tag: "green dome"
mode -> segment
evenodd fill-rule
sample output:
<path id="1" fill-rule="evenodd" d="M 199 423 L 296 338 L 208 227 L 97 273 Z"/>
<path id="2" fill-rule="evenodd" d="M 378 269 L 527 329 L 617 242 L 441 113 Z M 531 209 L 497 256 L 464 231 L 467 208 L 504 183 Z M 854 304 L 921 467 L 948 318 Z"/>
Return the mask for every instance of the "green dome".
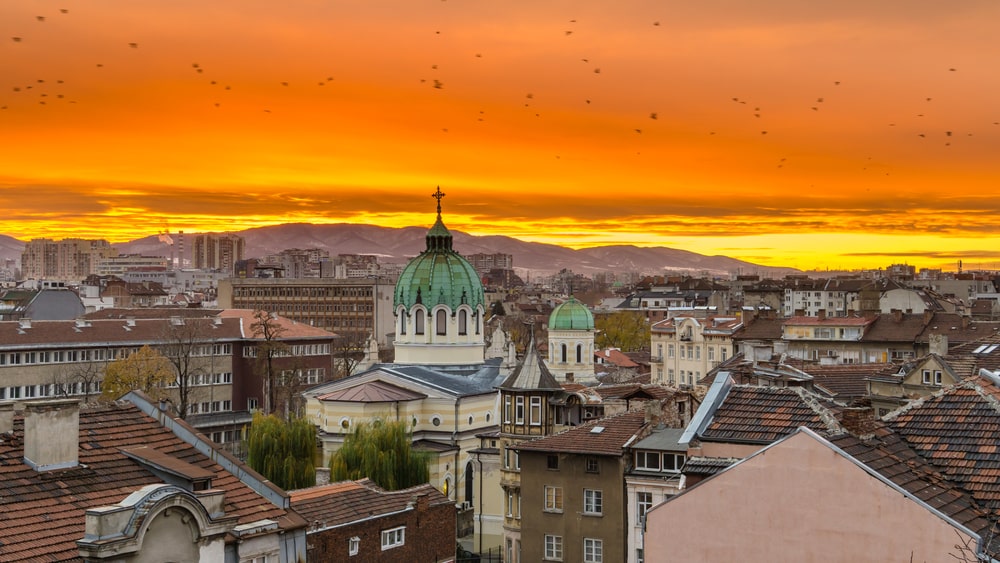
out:
<path id="1" fill-rule="evenodd" d="M 467 304 L 474 310 L 480 306 L 485 307 L 485 298 L 483 286 L 478 274 L 469 262 L 452 249 L 452 236 L 442 221 L 439 206 L 437 220 L 426 236 L 426 250 L 409 262 L 403 270 L 395 286 L 394 309 L 402 305 L 408 310 L 415 304 L 423 304 L 428 310 L 439 304 L 447 305 L 454 313 L 461 304 Z"/>
<path id="2" fill-rule="evenodd" d="M 548 326 L 549 330 L 595 330 L 594 318 L 591 312 L 585 305 L 571 296 L 568 300 L 555 307 L 550 316 Z"/>

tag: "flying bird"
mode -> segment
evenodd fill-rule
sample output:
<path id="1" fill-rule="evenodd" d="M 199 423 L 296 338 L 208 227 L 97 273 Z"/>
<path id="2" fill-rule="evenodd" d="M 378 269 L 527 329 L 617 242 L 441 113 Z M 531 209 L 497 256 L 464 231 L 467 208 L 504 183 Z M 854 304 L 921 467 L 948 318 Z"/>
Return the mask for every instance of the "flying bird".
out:
<path id="1" fill-rule="evenodd" d="M 46 16 L 36 16 L 37 21 L 42 22 L 44 22 L 46 18 L 44 17 Z"/>
<path id="2" fill-rule="evenodd" d="M 658 114 L 656 112 L 652 112 L 650 115 L 650 118 L 654 120 L 655 120 L 658 118 Z"/>
<path id="3" fill-rule="evenodd" d="M 134 42 L 130 42 L 129 45 L 132 48 L 137 48 L 138 46 L 138 44 Z"/>
<path id="4" fill-rule="evenodd" d="M 434 85 L 433 87 L 437 89 L 442 89 L 443 87 L 443 83 L 440 81 L 436 79 L 434 81 Z"/>
<path id="5" fill-rule="evenodd" d="M 60 12 L 64 14 L 68 13 L 70 11 L 67 9 L 60 9 Z"/>
<path id="6" fill-rule="evenodd" d="M 15 42 L 21 42 L 22 40 L 22 38 L 20 37 L 12 37 L 12 40 Z"/>
<path id="7" fill-rule="evenodd" d="M 599 68 L 595 68 L 594 71 L 595 74 L 599 74 L 601 71 L 601 69 Z"/>

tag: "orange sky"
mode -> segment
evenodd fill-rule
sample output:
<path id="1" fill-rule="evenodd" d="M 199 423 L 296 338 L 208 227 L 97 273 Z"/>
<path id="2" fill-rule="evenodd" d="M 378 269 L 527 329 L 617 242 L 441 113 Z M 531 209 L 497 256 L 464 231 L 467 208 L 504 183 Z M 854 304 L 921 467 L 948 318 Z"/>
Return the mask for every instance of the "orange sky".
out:
<path id="1" fill-rule="evenodd" d="M 164 231 L 226 231 L 287 222 L 360 222 L 391 226 L 430 225 L 435 203 L 429 196 L 440 184 L 449 228 L 580 247 L 607 244 L 659 245 L 802 269 L 880 267 L 903 262 L 923 267 L 1000 268 L 997 219 L 1000 202 L 1000 46 L 1000 2 L 946 2 L 925 0 L 820 2 L 715 0 L 695 2 L 624 0 L 501 2 L 490 0 L 212 1 L 5 0 L 0 6 L 0 232 L 20 239 L 80 237 L 122 241 Z"/>

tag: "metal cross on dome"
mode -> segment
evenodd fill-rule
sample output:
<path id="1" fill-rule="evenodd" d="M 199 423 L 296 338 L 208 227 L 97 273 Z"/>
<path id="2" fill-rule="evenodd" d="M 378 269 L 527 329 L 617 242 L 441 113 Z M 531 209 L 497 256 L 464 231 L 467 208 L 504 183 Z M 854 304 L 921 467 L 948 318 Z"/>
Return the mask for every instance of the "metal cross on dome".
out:
<path id="1" fill-rule="evenodd" d="M 437 199 L 437 212 L 440 216 L 441 212 L 441 200 L 446 194 L 440 191 L 440 186 L 438 186 L 436 192 L 430 196 Z"/>

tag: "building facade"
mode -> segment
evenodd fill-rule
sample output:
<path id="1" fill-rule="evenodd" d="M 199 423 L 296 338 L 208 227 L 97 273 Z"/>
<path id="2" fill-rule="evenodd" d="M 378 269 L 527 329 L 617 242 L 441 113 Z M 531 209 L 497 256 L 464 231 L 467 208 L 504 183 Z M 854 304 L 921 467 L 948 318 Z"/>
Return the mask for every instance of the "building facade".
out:
<path id="1" fill-rule="evenodd" d="M 105 240 L 64 239 L 57 241 L 45 238 L 39 238 L 27 242 L 21 256 L 21 269 L 23 279 L 43 279 L 67 281 L 79 281 L 97 272 L 100 260 L 116 257 L 119 253 Z"/>

